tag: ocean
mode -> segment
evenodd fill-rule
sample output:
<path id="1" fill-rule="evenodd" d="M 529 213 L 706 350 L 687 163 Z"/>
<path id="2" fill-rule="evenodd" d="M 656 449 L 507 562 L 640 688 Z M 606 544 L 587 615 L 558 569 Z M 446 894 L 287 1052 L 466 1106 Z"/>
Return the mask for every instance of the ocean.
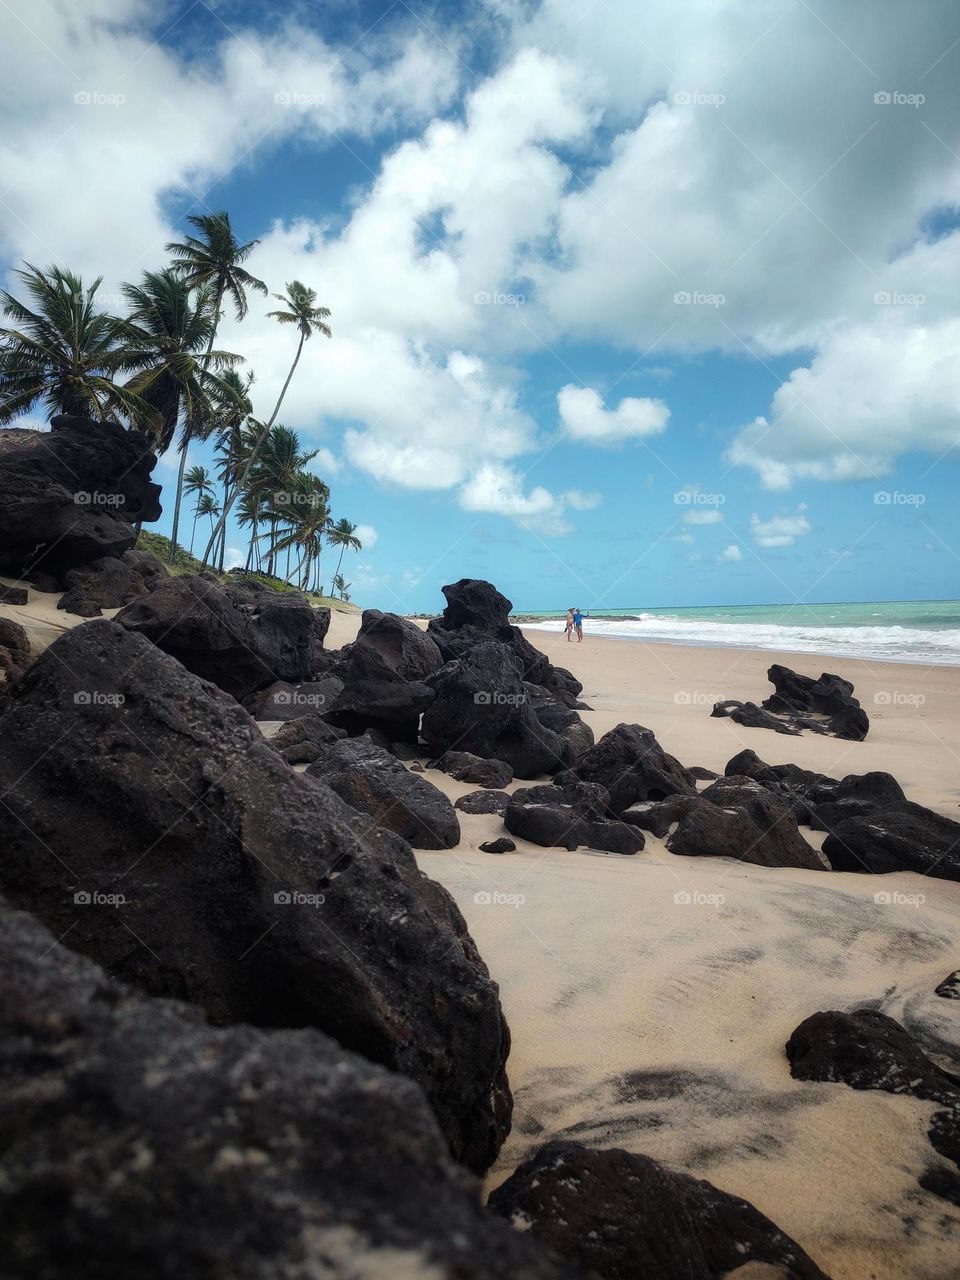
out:
<path id="1" fill-rule="evenodd" d="M 584 634 L 700 646 L 736 647 L 928 664 L 960 665 L 960 601 L 923 601 L 691 607 L 686 608 L 610 609 L 585 611 Z M 524 626 L 547 631 L 563 631 L 565 611 L 517 611 L 513 617 L 525 619 Z"/>

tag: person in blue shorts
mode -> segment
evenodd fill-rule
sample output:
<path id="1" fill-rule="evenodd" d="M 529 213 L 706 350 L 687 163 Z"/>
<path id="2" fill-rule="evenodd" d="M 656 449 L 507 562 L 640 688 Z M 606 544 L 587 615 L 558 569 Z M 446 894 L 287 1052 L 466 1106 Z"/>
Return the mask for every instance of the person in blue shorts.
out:
<path id="1" fill-rule="evenodd" d="M 573 624 L 577 637 L 578 642 L 582 642 L 583 636 L 582 626 L 583 620 L 583 616 L 579 606 L 573 610 Z"/>

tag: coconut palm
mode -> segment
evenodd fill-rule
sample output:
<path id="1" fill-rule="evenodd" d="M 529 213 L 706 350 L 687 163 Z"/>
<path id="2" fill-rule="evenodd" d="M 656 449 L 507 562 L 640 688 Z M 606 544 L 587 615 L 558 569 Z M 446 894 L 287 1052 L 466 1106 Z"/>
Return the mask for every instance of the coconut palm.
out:
<path id="1" fill-rule="evenodd" d="M 343 517 L 330 527 L 327 533 L 327 542 L 331 547 L 340 546 L 340 552 L 335 573 L 335 578 L 339 575 L 345 550 L 349 548 L 358 551 L 362 549 L 362 542 L 354 535 L 358 526 Z M 331 596 L 335 587 L 331 586 Z"/>
<path id="2" fill-rule="evenodd" d="M 62 413 L 101 419 L 117 415 L 139 425 L 150 416 L 150 409 L 133 391 L 117 384 L 113 376 L 124 367 L 127 351 L 125 325 L 119 318 L 97 311 L 95 299 L 103 277 L 85 287 L 80 277 L 55 265 L 44 272 L 28 263 L 13 273 L 24 283 L 30 306 L 0 289 L 0 303 L 8 324 L 0 328 L 0 422 L 9 421 L 39 404 L 48 415 Z"/>
<path id="3" fill-rule="evenodd" d="M 200 514 L 200 500 L 205 497 L 212 497 L 214 493 L 213 478 L 211 473 L 205 468 L 201 466 L 194 466 L 184 474 L 183 493 L 184 497 L 196 496 L 197 500 L 194 509 L 194 517 L 191 535 L 190 554 L 193 553 L 197 520 Z"/>
<path id="4" fill-rule="evenodd" d="M 332 591 L 332 594 L 339 596 L 340 599 L 346 602 L 350 600 L 349 589 L 353 583 L 346 583 L 342 574 L 337 574 L 334 579 Z"/>
<path id="5" fill-rule="evenodd" d="M 205 493 L 200 495 L 195 510 L 195 520 L 197 516 L 205 516 L 209 517 L 212 529 L 214 520 L 220 513 L 220 507 L 212 493 Z"/>
<path id="6" fill-rule="evenodd" d="M 219 323 L 223 299 L 228 296 L 233 303 L 237 321 L 243 320 L 248 312 L 247 290 L 255 290 L 266 296 L 268 292 L 266 284 L 245 270 L 242 265 L 260 241 L 254 240 L 241 244 L 234 234 L 227 211 L 220 211 L 212 214 L 190 215 L 186 220 L 200 233 L 196 237 L 188 235 L 182 242 L 169 242 L 166 247 L 176 260 L 174 267 L 191 289 L 204 289 L 209 292 L 215 321 L 209 341 L 211 349 Z"/>
<path id="7" fill-rule="evenodd" d="M 277 527 L 287 520 L 292 506 L 304 499 L 303 476 L 305 466 L 316 456 L 316 451 L 304 452 L 297 432 L 277 423 L 266 433 L 252 474 L 260 491 L 264 494 L 268 520 L 271 526 L 270 547 L 267 572 L 273 573 L 275 569 Z"/>
<path id="8" fill-rule="evenodd" d="M 324 535 L 329 521 L 329 488 L 322 480 L 308 472 L 301 472 L 292 488 L 283 516 L 288 529 L 276 540 L 274 550 L 279 553 L 287 549 L 288 555 L 287 579 L 289 579 L 289 550 L 294 547 L 298 553 L 299 586 L 308 590 L 312 573 L 318 573 Z"/>
<path id="9" fill-rule="evenodd" d="M 328 308 L 316 305 L 316 292 L 297 280 L 287 284 L 285 294 L 273 296 L 284 305 L 285 309 L 271 312 L 267 315 L 286 325 L 296 325 L 299 337 L 295 356 L 277 401 L 259 439 L 246 463 L 233 495 L 224 505 L 224 509 L 204 558 L 209 554 L 216 537 L 225 525 L 237 491 L 245 488 L 248 472 L 255 464 L 263 441 L 274 424 L 300 359 L 305 342 L 317 331 L 331 338 L 332 331 L 326 322 L 331 313 Z"/>
<path id="10" fill-rule="evenodd" d="M 147 272 L 139 285 L 124 284 L 123 290 L 131 309 L 124 336 L 129 348 L 128 366 L 136 370 L 126 387 L 149 404 L 159 419 L 157 446 L 162 453 L 171 444 L 180 425 L 180 464 L 178 473 L 170 550 L 171 559 L 176 553 L 187 450 L 192 438 L 210 429 L 213 395 L 226 393 L 216 372 L 231 368 L 243 360 L 239 355 L 211 348 L 217 320 L 211 309 L 209 292 L 203 287 L 193 292 L 185 278 L 169 267 L 157 272 Z"/>
<path id="11" fill-rule="evenodd" d="M 252 411 L 250 391 L 255 376 L 251 370 L 243 377 L 236 370 L 228 369 L 221 376 L 223 392 L 215 391 L 212 416 L 217 442 L 215 451 L 218 461 L 217 471 L 222 488 L 222 506 L 226 504 L 244 461 L 252 448 L 253 440 L 248 429 L 248 420 Z M 226 540 L 225 528 L 219 540 L 219 552 L 214 551 L 214 557 L 222 573 L 224 563 Z"/>

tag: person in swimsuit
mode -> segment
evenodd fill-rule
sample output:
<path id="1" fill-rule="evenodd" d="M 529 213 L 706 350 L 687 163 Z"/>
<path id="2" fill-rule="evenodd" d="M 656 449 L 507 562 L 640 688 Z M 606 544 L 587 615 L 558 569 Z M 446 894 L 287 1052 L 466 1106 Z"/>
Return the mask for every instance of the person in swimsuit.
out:
<path id="1" fill-rule="evenodd" d="M 573 626 L 576 632 L 578 642 L 582 642 L 583 636 L 582 626 L 583 618 L 582 611 L 578 607 L 573 610 L 572 615 Z"/>
<path id="2" fill-rule="evenodd" d="M 567 642 L 571 641 L 574 628 L 574 610 L 571 606 L 567 612 L 565 627 L 565 635 Z"/>

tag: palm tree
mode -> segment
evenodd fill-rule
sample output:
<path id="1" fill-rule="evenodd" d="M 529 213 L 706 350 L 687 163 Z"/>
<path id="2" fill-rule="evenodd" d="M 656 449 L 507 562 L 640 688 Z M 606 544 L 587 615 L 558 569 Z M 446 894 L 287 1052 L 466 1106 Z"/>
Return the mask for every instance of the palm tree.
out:
<path id="1" fill-rule="evenodd" d="M 303 452 L 298 433 L 278 423 L 266 433 L 253 474 L 258 487 L 265 496 L 265 503 L 272 530 L 267 572 L 274 573 L 275 549 L 277 526 L 289 517 L 292 509 L 302 500 L 306 500 L 301 482 L 305 466 L 315 457 L 317 451 Z"/>
<path id="2" fill-rule="evenodd" d="M 217 320 L 210 307 L 210 295 L 204 287 L 193 293 L 185 278 L 169 267 L 158 272 L 146 272 L 140 285 L 125 284 L 122 288 L 132 310 L 124 332 L 130 349 L 128 366 L 137 370 L 126 387 L 147 402 L 159 417 L 158 448 L 162 453 L 171 444 L 180 423 L 180 458 L 169 555 L 173 558 L 176 552 L 187 450 L 191 439 L 211 427 L 211 397 L 218 392 L 226 394 L 221 379 L 209 369 L 228 369 L 242 360 L 241 356 L 211 348 Z"/>
<path id="3" fill-rule="evenodd" d="M 345 550 L 350 548 L 358 551 L 362 549 L 362 542 L 354 535 L 358 526 L 343 518 L 332 525 L 327 534 L 327 541 L 330 546 L 340 546 L 340 553 L 334 578 L 334 584 L 331 588 L 331 596 L 334 592 L 336 578 L 340 576 L 340 571 Z"/>
<path id="4" fill-rule="evenodd" d="M 11 327 L 0 327 L 0 422 L 8 421 L 27 412 L 39 402 L 48 414 L 63 413 L 100 419 L 120 415 L 140 425 L 151 412 L 136 393 L 116 384 L 112 376 L 124 367 L 127 351 L 124 321 L 95 310 L 95 298 L 103 278 L 99 277 L 85 288 L 80 277 L 55 265 L 44 272 L 28 263 L 14 273 L 25 285 L 31 307 L 0 289 L 3 314 L 11 320 Z"/>
<path id="5" fill-rule="evenodd" d="M 195 505 L 190 547 L 190 554 L 193 555 L 197 519 L 201 513 L 200 508 L 201 500 L 205 497 L 212 497 L 214 490 L 211 473 L 205 468 L 201 466 L 194 466 L 187 471 L 184 476 L 183 491 L 184 498 L 196 495 L 198 501 Z"/>
<path id="6" fill-rule="evenodd" d="M 212 529 L 214 520 L 220 513 L 220 507 L 212 493 L 205 493 L 200 495 L 195 510 L 195 521 L 197 516 L 209 516 Z"/>
<path id="7" fill-rule="evenodd" d="M 244 378 L 235 370 L 227 369 L 221 376 L 221 382 L 226 394 L 215 393 L 212 417 L 217 438 L 216 453 L 218 460 L 218 474 L 222 487 L 222 506 L 226 504 L 245 458 L 252 448 L 252 439 L 249 448 L 246 443 L 249 436 L 247 422 L 252 410 L 250 391 L 255 376 L 250 370 Z M 218 568 L 223 571 L 226 541 L 225 528 L 219 542 Z"/>
<path id="8" fill-rule="evenodd" d="M 308 472 L 301 472 L 294 484 L 284 516 L 289 528 L 275 543 L 275 550 L 279 552 L 296 548 L 299 554 L 297 569 L 300 575 L 299 584 L 302 589 L 308 589 L 313 567 L 318 566 L 323 544 L 323 536 L 329 523 L 329 488 L 322 480 Z M 286 578 L 290 578 L 289 563 Z"/>
<path id="9" fill-rule="evenodd" d="M 176 260 L 174 267 L 191 289 L 205 289 L 211 294 L 214 323 L 209 342 L 211 348 L 218 328 L 223 300 L 228 294 L 233 303 L 237 320 L 242 322 L 248 311 L 247 290 L 255 290 L 267 297 L 268 291 L 265 283 L 245 270 L 242 265 L 260 242 L 256 239 L 242 244 L 236 239 L 226 210 L 210 214 L 188 216 L 187 220 L 199 233 L 198 237 L 188 236 L 181 242 L 169 242 L 165 248 Z"/>
<path id="10" fill-rule="evenodd" d="M 316 305 L 316 292 L 297 281 L 287 283 L 285 295 L 274 295 L 287 309 L 269 312 L 268 317 L 276 319 L 280 324 L 295 324 L 300 335 L 295 356 L 272 413 L 250 455 L 231 498 L 226 502 L 219 522 L 205 554 L 204 559 L 209 555 L 216 537 L 225 525 L 237 491 L 245 487 L 248 473 L 255 463 L 261 446 L 276 419 L 301 356 L 304 344 L 317 331 L 330 338 L 333 334 L 326 321 L 331 313 L 328 308 Z"/>
<path id="11" fill-rule="evenodd" d="M 337 574 L 334 579 L 332 593 L 338 595 L 340 599 L 346 602 L 350 601 L 349 589 L 353 583 L 346 583 L 342 574 Z"/>

